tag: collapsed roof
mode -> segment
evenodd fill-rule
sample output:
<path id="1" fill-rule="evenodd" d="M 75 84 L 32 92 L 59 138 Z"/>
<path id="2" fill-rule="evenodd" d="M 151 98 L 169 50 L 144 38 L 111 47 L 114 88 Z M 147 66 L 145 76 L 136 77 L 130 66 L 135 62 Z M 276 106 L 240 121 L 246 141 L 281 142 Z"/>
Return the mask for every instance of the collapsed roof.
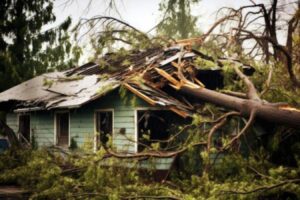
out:
<path id="1" fill-rule="evenodd" d="M 193 112 L 194 108 L 190 102 L 183 96 L 176 94 L 172 94 L 164 89 L 167 84 L 166 79 L 177 81 L 173 76 L 182 77 L 189 80 L 190 84 L 194 84 L 200 87 L 204 86 L 197 77 L 202 68 L 196 65 L 194 61 L 201 55 L 199 51 L 189 50 L 176 46 L 166 49 L 158 47 L 139 52 L 132 52 L 128 55 L 119 56 L 115 54 L 107 54 L 101 61 L 88 63 L 79 67 L 62 72 L 55 72 L 43 74 L 0 93 L 0 103 L 14 102 L 14 108 L 16 112 L 39 110 L 45 110 L 61 108 L 77 108 L 91 101 L 99 98 L 111 91 L 122 85 L 130 91 L 150 104 L 154 106 L 158 106 L 165 107 L 184 117 L 190 116 Z M 217 65 L 209 70 L 219 70 Z"/>

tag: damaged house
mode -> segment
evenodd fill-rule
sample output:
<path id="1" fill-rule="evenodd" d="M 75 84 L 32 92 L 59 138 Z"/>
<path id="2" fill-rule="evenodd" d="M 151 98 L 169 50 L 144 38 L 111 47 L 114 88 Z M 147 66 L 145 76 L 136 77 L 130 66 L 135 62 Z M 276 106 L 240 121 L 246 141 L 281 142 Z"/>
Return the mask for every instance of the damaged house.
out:
<path id="1" fill-rule="evenodd" d="M 219 66 L 203 69 L 194 62 L 199 58 L 200 52 L 174 47 L 164 49 L 160 47 L 138 52 L 134 52 L 121 58 L 113 54 L 108 54 L 101 60 L 102 65 L 90 62 L 84 65 L 61 72 L 55 72 L 43 74 L 0 93 L 0 109 L 7 111 L 6 122 L 17 134 L 20 140 L 30 142 L 35 141 L 39 147 L 55 145 L 68 148 L 72 143 L 80 147 L 87 141 L 91 142 L 95 150 L 107 143 L 110 137 L 112 147 L 115 151 L 120 152 L 136 153 L 144 150 L 151 141 L 167 139 L 173 133 L 175 125 L 190 123 L 194 112 L 201 103 L 188 96 L 180 94 L 175 89 L 177 80 L 172 75 L 182 76 L 187 79 L 189 84 L 199 88 L 205 86 L 210 89 L 223 88 L 223 78 Z M 147 133 L 150 140 L 145 140 Z M 167 81 L 174 82 L 171 86 Z M 165 167 L 162 162 L 161 169 Z"/>

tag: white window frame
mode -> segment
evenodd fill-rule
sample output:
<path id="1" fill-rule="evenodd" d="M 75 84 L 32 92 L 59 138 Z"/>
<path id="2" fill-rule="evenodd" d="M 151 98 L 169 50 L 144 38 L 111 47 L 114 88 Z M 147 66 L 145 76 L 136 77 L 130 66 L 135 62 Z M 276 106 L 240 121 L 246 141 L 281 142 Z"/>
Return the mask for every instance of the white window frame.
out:
<path id="1" fill-rule="evenodd" d="M 114 118 L 114 108 L 107 108 L 105 109 L 98 109 L 94 110 L 94 137 L 94 152 L 98 151 L 97 150 L 97 123 L 96 125 L 97 121 L 96 120 L 97 116 L 97 112 L 112 112 L 112 144 L 114 140 L 115 125 L 114 122 L 115 121 Z"/>
<path id="2" fill-rule="evenodd" d="M 18 131 L 17 136 L 19 140 L 20 138 L 20 132 L 19 134 L 20 126 L 20 116 L 28 115 L 29 117 L 29 138 L 30 136 L 29 140 L 30 144 L 32 142 L 32 138 L 31 123 L 31 114 L 29 113 L 18 113 L 17 116 L 17 123 L 18 121 L 17 127 Z"/>
<path id="3" fill-rule="evenodd" d="M 57 146 L 57 123 L 56 125 L 57 121 L 57 114 L 68 113 L 68 117 L 69 118 L 68 120 L 69 126 L 68 130 L 69 128 L 68 133 L 69 134 L 68 141 L 68 147 L 70 147 L 71 141 L 71 133 L 70 131 L 71 127 L 70 112 L 69 110 L 63 110 L 59 111 L 54 111 L 54 146 Z"/>

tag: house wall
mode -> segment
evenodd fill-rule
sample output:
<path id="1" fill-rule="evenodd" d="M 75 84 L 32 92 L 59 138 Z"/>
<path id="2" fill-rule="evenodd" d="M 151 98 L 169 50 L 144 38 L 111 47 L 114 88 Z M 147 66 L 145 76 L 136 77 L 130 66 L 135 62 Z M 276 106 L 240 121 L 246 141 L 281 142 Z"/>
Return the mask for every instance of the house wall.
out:
<path id="1" fill-rule="evenodd" d="M 129 100 L 128 102 L 120 98 L 117 90 L 104 97 L 99 100 L 94 101 L 80 108 L 71 111 L 70 116 L 70 129 L 71 137 L 76 141 L 79 146 L 82 146 L 86 142 L 94 139 L 95 125 L 95 111 L 103 109 L 113 109 L 113 146 L 116 150 L 120 151 L 124 151 L 135 152 L 137 147 L 135 143 L 129 140 L 135 140 L 135 107 L 149 107 L 149 105 L 145 103 L 141 100 L 137 99 L 133 106 Z M 120 129 L 124 127 L 126 131 L 125 135 L 120 134 Z M 131 99 L 134 97 L 129 93 L 127 99 Z"/>
<path id="2" fill-rule="evenodd" d="M 39 146 L 46 146 L 53 145 L 54 139 L 54 123 L 53 119 L 54 115 L 52 110 L 47 112 L 31 112 L 30 115 L 30 123 L 31 137 L 32 139 L 32 135 Z M 15 113 L 8 113 L 6 116 L 6 122 L 9 127 L 12 128 L 15 133 L 18 133 L 19 127 L 19 120 L 18 118 L 19 114 Z"/>
<path id="3" fill-rule="evenodd" d="M 48 146 L 54 144 L 55 136 L 55 112 L 68 111 L 70 115 L 70 138 L 74 139 L 78 146 L 82 146 L 87 143 L 92 142 L 93 145 L 95 130 L 95 111 L 103 109 L 113 109 L 113 124 L 114 128 L 113 139 L 113 146 L 119 151 L 127 151 L 134 152 L 136 149 L 135 143 L 129 141 L 131 140 L 135 140 L 135 107 L 149 107 L 149 105 L 142 101 L 136 98 L 136 102 L 132 106 L 132 102 L 126 102 L 120 98 L 117 90 L 104 97 L 98 100 L 95 100 L 81 107 L 81 108 L 69 110 L 39 111 L 30 112 L 30 123 L 31 135 L 34 136 L 38 146 Z M 16 132 L 18 131 L 18 113 L 8 113 L 6 117 L 7 124 Z M 121 128 L 125 128 L 126 130 L 125 136 L 119 133 Z M 130 100 L 134 97 L 129 93 L 127 99 Z"/>
<path id="4" fill-rule="evenodd" d="M 18 120 L 17 116 L 19 116 L 15 113 L 7 113 L 6 116 L 6 122 L 9 127 L 16 133 L 18 130 Z"/>
<path id="5" fill-rule="evenodd" d="M 94 119 L 94 115 L 96 110 L 107 109 L 113 109 L 113 130 L 114 130 L 112 138 L 113 140 L 113 148 L 120 152 L 124 151 L 127 152 L 137 152 L 137 144 L 130 140 L 136 141 L 135 126 L 136 122 L 135 115 L 135 110 L 138 108 L 154 108 L 140 99 L 135 97 L 130 93 L 127 96 L 127 101 L 120 98 L 118 91 L 116 91 L 100 99 L 86 105 L 78 109 L 71 111 L 70 116 L 70 131 L 71 135 L 79 146 L 83 146 L 86 142 L 94 139 L 95 126 Z M 163 170 L 169 169 L 174 158 L 167 158 L 163 159 L 155 159 L 151 161 L 151 165 L 148 161 L 144 161 L 140 163 L 140 168 L 153 168 L 153 164 L 156 169 Z M 126 128 L 125 135 L 120 134 L 120 129 Z M 130 166 L 130 162 L 125 165 Z M 124 166 L 125 162 L 121 164 Z M 134 103 L 132 100 L 135 99 Z"/>
<path id="6" fill-rule="evenodd" d="M 136 108 L 145 108 L 152 107 L 129 92 L 126 97 L 127 101 L 126 101 L 120 97 L 118 90 L 115 91 L 98 100 L 95 100 L 81 107 L 81 108 L 69 110 L 70 122 L 70 136 L 80 148 L 86 145 L 93 148 L 95 135 L 95 111 L 102 109 L 113 109 L 113 141 L 113 147 L 118 151 L 137 152 L 137 143 L 131 142 L 136 140 L 135 126 L 136 122 L 135 115 Z M 31 133 L 34 137 L 39 147 L 53 145 L 55 141 L 55 113 L 60 111 L 56 110 L 57 111 L 36 111 L 30 113 L 30 123 Z M 12 113 L 7 114 L 7 123 L 16 133 L 18 129 L 18 114 Z M 156 161 L 158 169 L 168 169 L 173 160 L 169 158 L 167 159 L 159 159 Z M 121 128 L 125 128 L 126 130 L 125 135 L 119 133 Z M 147 162 L 140 163 L 142 168 L 147 168 Z"/>
<path id="7" fill-rule="evenodd" d="M 34 138 L 38 146 L 50 146 L 54 144 L 54 112 L 52 111 L 47 111 L 49 112 L 43 111 L 39 111 L 41 112 L 31 112 L 30 115 L 30 120 L 31 136 L 34 136 Z"/>

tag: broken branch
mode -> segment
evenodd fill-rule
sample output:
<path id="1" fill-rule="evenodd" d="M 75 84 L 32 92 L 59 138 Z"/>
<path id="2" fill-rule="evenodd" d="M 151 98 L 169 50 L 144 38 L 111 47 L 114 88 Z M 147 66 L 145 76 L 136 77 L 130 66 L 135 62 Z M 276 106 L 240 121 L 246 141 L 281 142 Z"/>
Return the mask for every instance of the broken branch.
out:
<path id="1" fill-rule="evenodd" d="M 221 149 L 223 150 L 227 149 L 230 146 L 244 134 L 252 124 L 255 118 L 256 110 L 257 109 L 253 109 L 251 112 L 249 119 L 244 127 L 235 137 L 230 140 L 228 144 L 227 144 Z"/>
<path id="2" fill-rule="evenodd" d="M 226 120 L 226 118 L 223 118 L 223 119 L 213 126 L 210 130 L 208 135 L 207 144 L 207 148 L 208 158 L 210 158 L 210 154 L 211 142 L 213 134 L 220 128 L 225 124 Z M 208 162 L 205 168 L 206 173 L 209 169 L 210 165 L 210 159 L 208 159 Z"/>

